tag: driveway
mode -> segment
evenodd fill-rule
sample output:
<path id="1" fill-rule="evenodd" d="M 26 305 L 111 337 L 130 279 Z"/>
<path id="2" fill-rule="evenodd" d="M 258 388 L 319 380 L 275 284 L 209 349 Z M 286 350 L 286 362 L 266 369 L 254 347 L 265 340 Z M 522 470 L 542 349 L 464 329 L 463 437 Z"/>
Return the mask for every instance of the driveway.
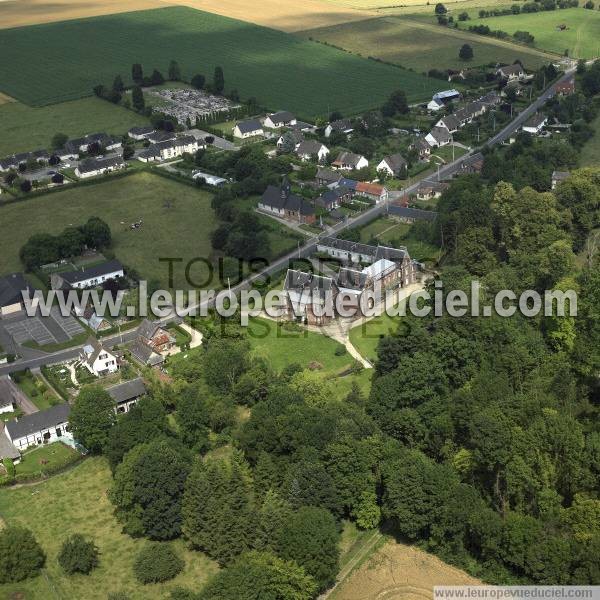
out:
<path id="1" fill-rule="evenodd" d="M 208 136 L 214 137 L 213 146 L 226 151 L 238 151 L 240 147 L 222 137 L 217 136 L 212 133 L 208 132 L 198 129 L 191 129 L 185 133 L 193 135 L 197 140 L 204 140 Z"/>

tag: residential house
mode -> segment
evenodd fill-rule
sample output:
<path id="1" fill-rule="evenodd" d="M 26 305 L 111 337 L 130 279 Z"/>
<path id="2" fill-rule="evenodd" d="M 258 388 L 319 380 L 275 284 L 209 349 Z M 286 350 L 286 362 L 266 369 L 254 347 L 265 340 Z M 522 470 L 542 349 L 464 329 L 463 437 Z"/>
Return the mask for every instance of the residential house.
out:
<path id="1" fill-rule="evenodd" d="M 146 139 L 150 136 L 155 133 L 154 127 L 150 126 L 141 126 L 139 127 L 132 127 L 128 132 L 128 136 L 132 139 L 139 141 Z"/>
<path id="2" fill-rule="evenodd" d="M 402 206 L 392 205 L 388 209 L 389 215 L 405 223 L 413 223 L 417 221 L 433 222 L 437 217 L 437 212 Z"/>
<path id="3" fill-rule="evenodd" d="M 306 224 L 313 224 L 316 220 L 316 216 L 314 208 L 310 202 L 302 197 L 291 192 L 291 187 L 286 177 L 280 186 L 269 185 L 263 194 L 261 199 L 258 204 L 258 209 L 271 215 L 294 222 Z"/>
<path id="4" fill-rule="evenodd" d="M 496 91 L 490 91 L 478 100 L 485 106 L 489 108 L 494 107 L 502 103 L 502 99 Z"/>
<path id="5" fill-rule="evenodd" d="M 522 130 L 525 132 L 532 134 L 538 134 L 542 131 L 548 120 L 546 116 L 540 113 L 537 113 L 533 116 L 523 125 Z"/>
<path id="6" fill-rule="evenodd" d="M 87 305 L 82 311 L 80 307 L 73 308 L 73 313 L 91 329 L 96 333 L 102 331 L 112 328 L 112 323 L 106 319 L 97 315 L 94 310 L 93 306 Z"/>
<path id="7" fill-rule="evenodd" d="M 294 149 L 297 149 L 298 145 L 305 140 L 304 133 L 300 130 L 293 129 L 281 135 L 278 139 L 276 143 L 278 150 L 280 150 L 284 147 L 286 138 L 291 140 L 294 145 Z"/>
<path id="8" fill-rule="evenodd" d="M 287 111 L 281 111 L 274 113 L 267 116 L 264 122 L 264 126 L 268 128 L 277 129 L 284 127 L 288 127 L 296 124 L 297 122 L 296 118 L 291 112 Z"/>
<path id="9" fill-rule="evenodd" d="M 316 183 L 320 186 L 330 186 L 338 183 L 342 177 L 340 173 L 331 169 L 319 167 L 316 174 L 315 179 Z"/>
<path id="10" fill-rule="evenodd" d="M 521 64 L 515 63 L 516 64 L 501 67 L 496 70 L 496 76 L 500 79 L 506 81 L 523 80 L 526 78 L 526 74 Z"/>
<path id="11" fill-rule="evenodd" d="M 353 193 L 350 189 L 342 186 L 331 189 L 329 189 L 319 196 L 315 201 L 315 205 L 328 211 L 337 210 L 343 202 L 348 202 L 352 199 Z"/>
<path id="12" fill-rule="evenodd" d="M 175 337 L 165 328 L 158 323 L 154 322 L 144 318 L 138 329 L 138 334 L 140 338 L 156 352 L 160 354 L 169 351 L 176 343 Z"/>
<path id="13" fill-rule="evenodd" d="M 442 91 L 433 95 L 432 100 L 427 104 L 427 109 L 433 112 L 436 112 L 442 109 L 451 102 L 460 99 L 461 95 L 456 89 L 451 89 L 449 90 Z"/>
<path id="14" fill-rule="evenodd" d="M 5 424 L 4 433 L 7 438 L 18 450 L 22 451 L 31 446 L 51 443 L 63 439 L 73 440 L 73 437 L 69 429 L 69 417 L 71 409 L 69 403 L 60 403 L 46 410 L 40 411 L 9 421 Z"/>
<path id="15" fill-rule="evenodd" d="M 177 136 L 177 133 L 174 131 L 169 132 L 161 130 L 157 130 L 149 134 L 146 139 L 152 144 L 161 143 L 161 142 L 170 141 L 174 140 Z"/>
<path id="16" fill-rule="evenodd" d="M 311 325 L 323 325 L 331 321 L 334 315 L 334 300 L 336 291 L 334 282 L 331 278 L 289 269 L 287 272 L 283 287 L 286 299 L 286 310 L 288 319 L 302 322 Z"/>
<path id="17" fill-rule="evenodd" d="M 156 352 L 147 344 L 146 344 L 142 338 L 138 338 L 128 345 L 128 348 L 133 358 L 138 361 L 141 365 L 156 368 L 161 366 L 165 360 L 164 356 Z"/>
<path id="18" fill-rule="evenodd" d="M 424 181 L 420 183 L 417 189 L 416 194 L 417 199 L 422 200 L 430 200 L 435 199 L 440 197 L 443 191 L 449 187 L 449 184 L 445 182 L 428 181 Z"/>
<path id="19" fill-rule="evenodd" d="M 570 95 L 574 94 L 576 89 L 575 84 L 575 78 L 576 77 L 572 76 L 561 82 L 555 83 L 554 90 L 557 95 L 563 96 Z"/>
<path id="20" fill-rule="evenodd" d="M 351 152 L 343 151 L 338 156 L 332 164 L 332 167 L 342 170 L 357 170 L 363 168 L 368 167 L 369 161 L 363 156 Z"/>
<path id="21" fill-rule="evenodd" d="M 551 189 L 554 190 L 561 183 L 570 177 L 570 172 L 566 171 L 553 171 L 551 179 Z"/>
<path id="22" fill-rule="evenodd" d="M 26 305 L 23 299 L 23 291 L 29 297 L 33 296 L 34 291 L 33 287 L 27 282 L 22 273 L 14 273 L 0 277 L 0 317 L 5 317 L 16 313 L 25 309 Z"/>
<path id="23" fill-rule="evenodd" d="M 377 172 L 384 172 L 390 176 L 402 178 L 406 176 L 407 170 L 407 162 L 401 154 L 397 153 L 391 155 L 385 156 L 377 166 Z"/>
<path id="24" fill-rule="evenodd" d="M 98 341 L 94 338 L 90 337 L 82 349 L 80 356 L 81 364 L 87 368 L 89 372 L 98 377 L 110 374 L 116 372 L 119 368 L 117 356 L 108 350 Z"/>
<path id="25" fill-rule="evenodd" d="M 106 390 L 113 400 L 115 404 L 115 411 L 117 414 L 122 413 L 127 413 L 142 397 L 146 395 L 147 391 L 146 387 L 142 378 L 140 377 L 106 388 Z"/>
<path id="26" fill-rule="evenodd" d="M 0 172 L 10 171 L 11 169 L 18 170 L 21 165 L 25 165 L 31 161 L 35 161 L 40 164 L 46 164 L 50 157 L 49 153 L 45 150 L 35 150 L 37 151 L 20 153 L 11 155 L 0 160 Z"/>
<path id="27" fill-rule="evenodd" d="M 444 117 L 438 121 L 435 125 L 436 128 L 445 128 L 448 132 L 453 133 L 457 131 L 461 125 L 460 121 L 459 121 L 455 115 L 451 114 Z"/>
<path id="28" fill-rule="evenodd" d="M 96 144 L 100 150 L 115 150 L 122 147 L 122 143 L 117 139 L 111 137 L 105 133 L 95 133 L 79 138 L 77 138 L 67 141 L 62 152 L 69 155 L 70 157 L 75 158 L 81 153 L 88 152 L 89 148 L 92 144 Z"/>
<path id="29" fill-rule="evenodd" d="M 442 147 L 451 143 L 453 138 L 451 133 L 446 129 L 442 127 L 434 127 L 431 132 L 426 135 L 425 139 L 429 144 L 433 148 Z"/>
<path id="30" fill-rule="evenodd" d="M 150 162 L 170 160 L 179 157 L 186 153 L 193 154 L 200 148 L 200 144 L 194 136 L 190 135 L 183 135 L 173 139 L 155 143 L 151 145 L 139 154 L 138 159 L 143 162 Z"/>
<path id="31" fill-rule="evenodd" d="M 421 161 L 428 161 L 431 153 L 431 147 L 429 143 L 425 139 L 421 138 L 417 138 L 414 143 L 410 144 L 410 149 L 416 150 Z"/>
<path id="32" fill-rule="evenodd" d="M 461 162 L 460 167 L 460 174 L 474 174 L 482 172 L 484 161 L 484 156 L 479 152 L 475 154 L 466 158 Z"/>
<path id="33" fill-rule="evenodd" d="M 325 128 L 324 133 L 325 137 L 329 138 L 333 132 L 341 133 L 346 135 L 353 132 L 354 128 L 352 123 L 350 119 L 341 119 L 330 122 Z"/>
<path id="34" fill-rule="evenodd" d="M 233 136 L 239 138 L 244 139 L 256 136 L 260 136 L 264 135 L 264 131 L 263 127 L 259 121 L 255 119 L 252 119 L 238 122 L 233 129 Z"/>
<path id="35" fill-rule="evenodd" d="M 79 163 L 75 170 L 75 175 L 82 179 L 101 175 L 122 169 L 126 167 L 126 164 L 121 156 L 117 155 L 100 158 L 89 158 Z"/>
<path id="36" fill-rule="evenodd" d="M 330 151 L 325 145 L 315 140 L 305 140 L 300 143 L 296 149 L 296 154 L 302 161 L 312 160 L 315 156 L 318 162 L 322 162 L 326 158 Z"/>
<path id="37" fill-rule="evenodd" d="M 0 414 L 12 412 L 18 407 L 20 394 L 18 388 L 9 375 L 0 376 Z"/>
<path id="38" fill-rule="evenodd" d="M 355 193 L 375 201 L 378 204 L 387 201 L 388 197 L 388 191 L 386 187 L 381 185 L 367 182 L 356 182 Z"/>
<path id="39" fill-rule="evenodd" d="M 104 263 L 80 270 L 71 271 L 62 273 L 56 273 L 51 275 L 51 285 L 52 289 L 68 289 L 70 288 L 83 289 L 91 287 L 96 287 L 108 280 L 124 277 L 124 272 L 123 265 L 117 260 L 112 260 Z"/>

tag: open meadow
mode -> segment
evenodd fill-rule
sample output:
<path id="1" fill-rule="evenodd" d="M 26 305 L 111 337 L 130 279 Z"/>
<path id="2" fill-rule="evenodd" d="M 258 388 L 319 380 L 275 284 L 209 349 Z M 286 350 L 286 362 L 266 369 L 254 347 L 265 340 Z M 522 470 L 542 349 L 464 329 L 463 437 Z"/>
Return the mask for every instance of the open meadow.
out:
<path id="1" fill-rule="evenodd" d="M 485 25 L 494 30 L 502 30 L 512 35 L 517 31 L 527 31 L 534 36 L 534 47 L 561 54 L 567 51 L 569 56 L 573 58 L 591 58 L 600 56 L 600 11 L 580 8 L 570 8 L 561 10 L 478 19 L 461 23 L 460 27 L 466 28 L 472 25 Z M 558 27 L 565 25 L 566 29 L 562 30 Z M 474 11 L 474 17 L 478 11 Z"/>
<path id="2" fill-rule="evenodd" d="M 148 124 L 147 118 L 135 112 L 94 97 L 89 97 L 78 100 L 34 108 L 18 102 L 0 103 L 0 121 L 2 125 L 2 133 L 0 137 L 0 157 L 15 153 L 49 147 L 52 136 L 59 131 L 73 138 L 96 132 L 104 132 L 119 137 L 127 132 L 130 127 Z"/>
<path id="3" fill-rule="evenodd" d="M 189 551 L 181 540 L 172 543 L 185 562 L 185 569 L 176 578 L 164 584 L 140 585 L 134 577 L 132 568 L 135 557 L 146 541 L 142 539 L 134 539 L 120 532 L 122 528 L 113 515 L 113 507 L 106 495 L 111 486 L 111 474 L 104 458 L 89 458 L 70 470 L 39 484 L 12 489 L 6 488 L 0 489 L 0 516 L 7 524 L 25 526 L 31 529 L 47 555 L 46 565 L 40 576 L 23 582 L 2 585 L 2 598 L 28 600 L 59 600 L 69 598 L 85 600 L 106 600 L 108 594 L 122 591 L 132 600 L 145 600 L 149 598 L 164 598 L 176 585 L 198 589 L 219 568 L 201 553 Z M 100 552 L 100 565 L 89 575 L 66 576 L 57 563 L 57 555 L 64 538 L 73 533 L 80 533 L 92 537 Z"/>
<path id="4" fill-rule="evenodd" d="M 426 72 L 430 69 L 454 69 L 499 62 L 511 64 L 518 58 L 531 69 L 548 63 L 549 58 L 539 51 L 489 37 L 480 36 L 403 17 L 388 16 L 316 29 L 303 32 L 304 36 L 329 43 L 366 57 L 371 56 L 420 72 Z M 470 61 L 466 62 L 458 58 L 459 48 L 466 42 L 472 46 L 475 57 Z"/>
<path id="5" fill-rule="evenodd" d="M 410 101 L 425 100 L 438 86 L 437 82 L 405 70 L 361 58 L 339 50 L 278 31 L 184 7 L 168 8 L 55 23 L 0 31 L 0 45 L 3 49 L 3 59 L 0 63 L 0 91 L 28 104 L 43 105 L 88 96 L 96 84 L 110 85 L 118 73 L 129 83 L 132 63 L 141 62 L 147 71 L 157 67 L 165 73 L 170 59 L 178 60 L 185 78 L 201 72 L 211 77 L 216 65 L 224 68 L 226 90 L 237 89 L 242 98 L 256 97 L 261 103 L 273 109 L 288 109 L 305 118 L 326 116 L 329 110 L 338 109 L 345 113 L 355 113 L 381 105 L 393 90 L 406 89 Z"/>

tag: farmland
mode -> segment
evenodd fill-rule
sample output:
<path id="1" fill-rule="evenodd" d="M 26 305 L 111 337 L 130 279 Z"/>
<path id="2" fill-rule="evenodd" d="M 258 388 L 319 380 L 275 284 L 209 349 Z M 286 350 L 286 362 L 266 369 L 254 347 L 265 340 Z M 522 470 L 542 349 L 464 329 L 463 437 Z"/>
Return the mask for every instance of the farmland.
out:
<path id="1" fill-rule="evenodd" d="M 106 600 L 107 594 L 123 590 L 131 600 L 166 597 L 172 587 L 183 586 L 198 589 L 219 568 L 202 554 L 187 550 L 182 540 L 174 542 L 177 551 L 185 560 L 185 570 L 173 580 L 165 584 L 142 586 L 135 580 L 132 569 L 134 558 L 146 541 L 132 538 L 121 532 L 122 527 L 116 520 L 106 491 L 111 487 L 110 469 L 103 458 L 90 458 L 69 471 L 35 486 L 0 490 L 0 517 L 8 523 L 30 528 L 47 554 L 46 566 L 40 576 L 24 582 L 2 586 L 3 597 L 32 599 L 75 598 L 94 600 Z M 56 558 L 63 540 L 70 534 L 78 532 L 91 537 L 100 549 L 100 566 L 87 576 L 67 576 L 58 565 Z"/>
<path id="2" fill-rule="evenodd" d="M 95 132 L 104 132 L 121 137 L 132 126 L 148 124 L 148 120 L 144 116 L 94 97 L 82 99 L 43 107 L 33 108 L 18 102 L 0 103 L 0 120 L 2 124 L 2 134 L 0 138 L 0 157 L 11 154 L 43 148 L 47 148 L 53 135 L 59 131 L 72 138 Z"/>
<path id="3" fill-rule="evenodd" d="M 435 3 L 428 2 L 425 0 L 402 0 L 402 2 L 390 2 L 387 0 L 327 0 L 327 2 L 341 8 L 350 8 L 388 13 L 400 12 L 407 13 L 421 12 L 422 11 L 432 13 Z M 506 0 L 448 0 L 445 4 L 449 9 L 453 7 L 463 9 L 470 6 L 483 7 L 496 7 L 508 5 Z"/>
<path id="4" fill-rule="evenodd" d="M 226 89 L 237 89 L 243 98 L 254 97 L 272 109 L 287 108 L 306 118 L 326 115 L 329 109 L 337 109 L 347 113 L 355 113 L 381 105 L 392 90 L 405 88 L 411 101 L 426 100 L 437 87 L 437 82 L 408 71 L 364 59 L 336 49 L 270 29 L 183 7 L 175 7 L 12 29 L 0 30 L 0 44 L 3 48 L 3 60 L 0 65 L 1 91 L 27 104 L 44 105 L 90 95 L 94 85 L 101 83 L 110 85 L 118 73 L 128 82 L 132 63 L 141 62 L 147 70 L 155 67 L 166 71 L 169 59 L 177 58 L 185 78 L 199 72 L 211 76 L 216 65 L 224 67 Z"/>
<path id="5" fill-rule="evenodd" d="M 494 38 L 488 38 L 407 18 L 390 16 L 339 25 L 302 32 L 305 36 L 332 44 L 363 56 L 372 56 L 421 72 L 426 72 L 430 69 L 458 69 L 465 66 L 465 62 L 459 59 L 458 52 L 463 43 L 468 42 L 473 48 L 474 58 L 468 65 L 481 65 L 499 62 L 511 64 L 518 58 L 530 68 L 537 68 L 550 60 L 537 50 L 501 41 Z"/>
<path id="6" fill-rule="evenodd" d="M 567 50 L 571 58 L 587 58 L 598 57 L 600 50 L 600 12 L 581 8 L 568 9 L 481 19 L 465 22 L 461 27 L 473 25 L 486 25 L 493 30 L 502 30 L 512 35 L 516 30 L 527 31 L 535 37 L 534 45 L 538 48 L 562 54 Z M 558 30 L 559 25 L 566 25 L 566 30 Z"/>

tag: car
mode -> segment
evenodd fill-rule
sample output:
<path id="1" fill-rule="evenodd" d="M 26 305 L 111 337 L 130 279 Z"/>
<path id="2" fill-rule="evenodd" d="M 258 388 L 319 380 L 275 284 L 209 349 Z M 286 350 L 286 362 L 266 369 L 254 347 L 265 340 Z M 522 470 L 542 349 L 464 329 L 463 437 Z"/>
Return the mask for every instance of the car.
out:
<path id="1" fill-rule="evenodd" d="M 49 170 L 47 173 L 47 175 L 55 175 L 56 173 L 57 172 L 53 170 Z"/>

